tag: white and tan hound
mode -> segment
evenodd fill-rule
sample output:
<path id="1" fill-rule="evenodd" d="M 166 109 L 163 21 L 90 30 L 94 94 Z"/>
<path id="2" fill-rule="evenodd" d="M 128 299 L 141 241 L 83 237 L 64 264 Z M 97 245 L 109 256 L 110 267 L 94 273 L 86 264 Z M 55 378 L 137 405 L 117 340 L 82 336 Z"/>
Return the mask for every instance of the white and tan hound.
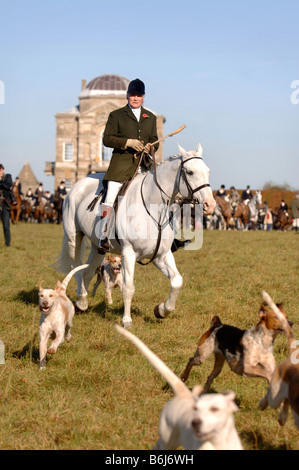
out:
<path id="1" fill-rule="evenodd" d="M 108 304 L 112 305 L 112 289 L 118 286 L 121 291 L 122 289 L 122 284 L 121 261 L 121 255 L 116 255 L 114 256 L 110 254 L 105 258 L 101 266 L 96 269 L 97 279 L 92 292 L 92 296 L 95 296 L 96 291 L 102 280 L 105 286 L 105 291 Z"/>
<path id="2" fill-rule="evenodd" d="M 214 316 L 211 323 L 211 328 L 204 333 L 200 339 L 194 356 L 190 358 L 184 371 L 181 375 L 181 379 L 185 382 L 188 378 L 192 367 L 201 364 L 213 353 L 215 357 L 214 369 L 208 378 L 204 387 L 204 393 L 208 392 L 214 379 L 220 374 L 226 360 L 231 370 L 237 374 L 246 377 L 258 377 L 265 378 L 269 383 L 275 368 L 276 364 L 273 352 L 273 344 L 274 340 L 279 333 L 283 331 L 280 323 L 272 309 L 271 310 L 265 302 L 261 304 L 259 315 L 260 319 L 257 325 L 248 330 L 242 330 L 234 326 L 223 324 L 218 316 Z M 283 315 L 287 318 L 281 303 L 278 306 Z"/>
<path id="3" fill-rule="evenodd" d="M 161 412 L 159 427 L 159 438 L 153 449 L 158 450 L 173 450 L 181 446 L 188 450 L 243 450 L 235 425 L 233 413 L 238 410 L 234 401 L 235 393 L 230 391 L 226 393 L 201 395 L 202 387 L 196 385 L 191 392 L 180 379 L 140 340 L 135 335 L 115 324 L 118 331 L 133 343 L 170 385 L 174 391 L 175 397 L 166 403 Z"/>
<path id="4" fill-rule="evenodd" d="M 287 336 L 289 345 L 289 357 L 283 361 L 276 367 L 269 386 L 268 391 L 264 398 L 260 402 L 260 409 L 264 410 L 268 405 L 274 409 L 278 408 L 282 402 L 283 404 L 278 421 L 283 426 L 287 421 L 289 407 L 291 407 L 292 413 L 296 427 L 299 429 L 299 362 L 298 343 L 294 338 L 292 331 L 289 324 L 281 313 L 279 309 L 277 309 L 270 296 L 265 292 L 263 292 L 264 299 L 266 301 L 276 314 Z"/>
<path id="5" fill-rule="evenodd" d="M 58 347 L 65 339 L 70 342 L 71 336 L 70 330 L 72 326 L 72 322 L 75 311 L 73 304 L 70 299 L 66 296 L 66 289 L 69 282 L 72 277 L 76 272 L 88 268 L 88 263 L 75 268 L 68 274 L 62 282 L 58 281 L 55 290 L 51 289 L 43 289 L 39 284 L 39 305 L 41 313 L 40 322 L 40 327 L 39 331 L 40 335 L 40 369 L 44 369 L 46 362 L 46 353 L 52 354 L 56 353 Z M 50 337 L 54 340 L 47 352 L 47 344 Z"/>

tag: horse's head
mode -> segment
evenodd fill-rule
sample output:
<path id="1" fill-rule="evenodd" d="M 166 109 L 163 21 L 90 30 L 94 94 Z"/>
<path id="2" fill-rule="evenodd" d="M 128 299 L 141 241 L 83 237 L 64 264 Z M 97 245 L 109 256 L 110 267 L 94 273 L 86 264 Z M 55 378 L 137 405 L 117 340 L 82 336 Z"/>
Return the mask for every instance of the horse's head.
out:
<path id="1" fill-rule="evenodd" d="M 261 191 L 256 191 L 256 202 L 258 205 L 262 203 L 262 195 Z"/>
<path id="2" fill-rule="evenodd" d="M 203 205 L 204 215 L 212 214 L 214 212 L 216 205 L 209 182 L 209 178 L 210 170 L 204 162 L 202 158 L 202 149 L 201 144 L 198 144 L 196 151 L 185 151 L 179 144 L 179 149 L 182 157 L 182 161 L 180 171 L 179 191 L 181 195 L 187 199 L 195 200 L 197 202 Z"/>

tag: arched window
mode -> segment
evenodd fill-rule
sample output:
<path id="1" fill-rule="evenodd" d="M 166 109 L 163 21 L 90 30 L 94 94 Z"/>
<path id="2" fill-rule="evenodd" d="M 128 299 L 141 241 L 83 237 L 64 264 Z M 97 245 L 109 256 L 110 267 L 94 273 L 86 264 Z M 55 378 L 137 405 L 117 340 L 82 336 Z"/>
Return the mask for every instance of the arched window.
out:
<path id="1" fill-rule="evenodd" d="M 99 150 L 100 160 L 104 162 L 106 161 L 106 162 L 111 160 L 113 149 L 108 147 L 104 146 L 103 141 L 103 135 L 104 131 L 103 129 L 100 135 Z"/>

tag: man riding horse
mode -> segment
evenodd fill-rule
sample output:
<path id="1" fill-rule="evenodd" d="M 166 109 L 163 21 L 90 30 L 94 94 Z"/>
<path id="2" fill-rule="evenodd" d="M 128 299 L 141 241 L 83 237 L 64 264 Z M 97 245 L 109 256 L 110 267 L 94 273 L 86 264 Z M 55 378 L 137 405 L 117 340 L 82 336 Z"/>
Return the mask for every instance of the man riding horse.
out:
<path id="1" fill-rule="evenodd" d="M 240 200 L 240 196 L 238 192 L 233 185 L 230 189 L 231 191 L 231 192 L 229 196 L 229 201 L 231 205 L 232 209 L 232 217 L 234 217 L 235 210 L 237 205 Z"/>
<path id="2" fill-rule="evenodd" d="M 127 92 L 127 105 L 110 113 L 104 132 L 103 143 L 106 147 L 114 148 L 109 167 L 104 177 L 103 181 L 106 186 L 107 190 L 104 201 L 101 206 L 101 214 L 103 225 L 102 231 L 103 235 L 99 243 L 99 253 L 102 254 L 110 250 L 109 235 L 110 228 L 113 222 L 113 207 L 119 191 L 124 182 L 131 180 L 139 172 L 146 171 L 150 169 L 153 160 L 150 154 L 158 150 L 159 144 L 150 145 L 158 140 L 157 132 L 156 117 L 153 113 L 143 107 L 145 92 L 145 84 L 139 79 L 130 81 Z M 173 251 L 183 246 L 186 243 L 175 240 L 176 245 L 173 249 Z"/>

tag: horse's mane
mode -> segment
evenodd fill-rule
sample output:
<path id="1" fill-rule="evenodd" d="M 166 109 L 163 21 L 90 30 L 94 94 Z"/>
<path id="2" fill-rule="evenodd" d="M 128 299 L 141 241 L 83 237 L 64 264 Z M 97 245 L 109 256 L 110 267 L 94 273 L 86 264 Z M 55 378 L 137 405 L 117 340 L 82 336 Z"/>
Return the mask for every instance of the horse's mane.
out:
<path id="1" fill-rule="evenodd" d="M 177 159 L 177 158 L 181 158 L 181 154 L 176 154 L 171 156 L 170 156 L 158 163 L 157 162 L 157 166 L 163 165 L 164 163 L 169 162 L 170 162 Z"/>

